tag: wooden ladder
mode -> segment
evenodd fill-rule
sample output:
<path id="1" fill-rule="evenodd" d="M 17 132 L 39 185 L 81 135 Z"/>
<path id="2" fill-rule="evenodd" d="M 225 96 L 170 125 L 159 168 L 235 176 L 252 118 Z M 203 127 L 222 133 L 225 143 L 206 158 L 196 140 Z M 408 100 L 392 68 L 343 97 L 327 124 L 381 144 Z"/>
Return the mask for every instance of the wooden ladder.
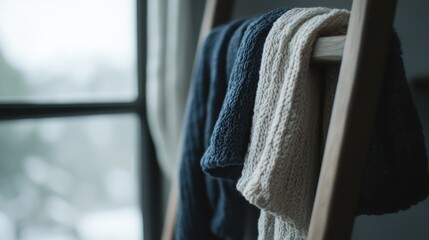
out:
<path id="1" fill-rule="evenodd" d="M 396 0 L 353 0 L 347 35 L 342 37 L 320 38 L 316 43 L 313 55 L 313 61 L 341 61 L 341 67 L 338 82 L 322 163 L 309 231 L 309 240 L 337 240 L 350 239 L 357 208 L 370 145 L 370 135 L 374 122 L 381 81 L 384 75 L 396 4 Z M 212 28 L 230 20 L 234 0 L 207 0 L 199 43 Z M 163 235 L 163 240 L 172 240 L 173 236 L 178 198 L 177 183 L 174 183 L 171 191 L 169 207 L 166 218 Z"/>

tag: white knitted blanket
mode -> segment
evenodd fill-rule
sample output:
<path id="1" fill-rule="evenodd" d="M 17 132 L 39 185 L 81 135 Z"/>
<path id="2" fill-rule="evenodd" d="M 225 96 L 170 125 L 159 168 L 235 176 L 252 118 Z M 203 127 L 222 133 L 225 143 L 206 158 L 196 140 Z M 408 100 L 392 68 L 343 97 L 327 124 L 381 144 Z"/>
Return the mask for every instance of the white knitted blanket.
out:
<path id="1" fill-rule="evenodd" d="M 320 71 L 315 67 L 310 67 L 310 60 L 313 46 L 318 37 L 323 36 L 345 34 L 349 16 L 349 12 L 345 10 L 322 8 L 297 8 L 288 11 L 275 22 L 267 37 L 264 47 L 254 111 L 251 138 L 241 177 L 237 185 L 238 189 L 248 201 L 261 209 L 261 215 L 259 219 L 259 239 L 306 239 L 314 198 L 320 161 L 321 147 L 329 120 L 327 106 L 331 107 L 338 71 L 338 65 L 328 67 L 327 71 Z M 328 89 L 322 92 L 322 83 Z"/>

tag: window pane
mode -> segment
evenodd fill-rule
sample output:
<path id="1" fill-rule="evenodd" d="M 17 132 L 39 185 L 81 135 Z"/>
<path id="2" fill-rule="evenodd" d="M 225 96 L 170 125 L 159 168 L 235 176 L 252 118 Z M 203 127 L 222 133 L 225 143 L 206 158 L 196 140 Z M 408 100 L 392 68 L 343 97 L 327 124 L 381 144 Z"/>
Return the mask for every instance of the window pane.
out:
<path id="1" fill-rule="evenodd" d="M 135 0 L 0 0 L 0 101 L 27 102 L 49 102 L 128 101 L 133 100 L 137 97 L 136 56 L 136 17 Z"/>
<path id="2" fill-rule="evenodd" d="M 120 115 L 116 116 L 106 116 L 27 120 L 0 122 L 0 235 L 3 240 L 142 240 L 142 220 L 138 199 L 137 162 L 138 124 L 137 117 L 133 115 Z"/>

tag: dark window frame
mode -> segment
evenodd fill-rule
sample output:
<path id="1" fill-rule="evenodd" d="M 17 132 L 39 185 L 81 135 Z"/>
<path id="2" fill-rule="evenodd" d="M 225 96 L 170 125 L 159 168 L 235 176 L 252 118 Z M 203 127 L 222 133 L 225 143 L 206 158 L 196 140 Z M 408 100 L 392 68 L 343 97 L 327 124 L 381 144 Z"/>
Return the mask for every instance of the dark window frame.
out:
<path id="1" fill-rule="evenodd" d="M 147 19 L 147 0 L 135 0 L 136 4 L 137 28 L 137 67 L 138 95 L 137 99 L 131 102 L 80 103 L 43 104 L 23 103 L 0 103 L 0 121 L 26 119 L 35 119 L 59 117 L 81 116 L 85 116 L 109 114 L 133 114 L 137 115 L 140 123 L 139 129 L 140 133 L 139 170 L 139 183 L 140 205 L 143 215 L 143 235 L 144 239 L 160 239 L 162 222 L 161 212 L 161 181 L 159 168 L 157 164 L 152 140 L 149 133 L 146 111 L 145 98 L 146 67 Z"/>

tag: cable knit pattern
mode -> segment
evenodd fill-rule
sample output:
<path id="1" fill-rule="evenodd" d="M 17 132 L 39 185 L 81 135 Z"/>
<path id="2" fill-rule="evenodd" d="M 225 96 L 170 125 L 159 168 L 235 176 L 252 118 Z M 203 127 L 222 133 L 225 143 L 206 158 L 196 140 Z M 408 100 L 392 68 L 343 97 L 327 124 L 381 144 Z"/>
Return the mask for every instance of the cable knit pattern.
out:
<path id="1" fill-rule="evenodd" d="M 187 111 L 184 146 L 180 171 L 180 198 L 178 219 L 176 229 L 176 239 L 241 239 L 247 203 L 235 188 L 235 183 L 241 174 L 237 188 L 249 202 L 262 210 L 259 220 L 259 239 L 306 239 L 322 151 L 329 123 L 338 75 L 339 64 L 331 64 L 319 69 L 309 65 L 312 48 L 318 36 L 345 34 L 349 15 L 348 11 L 323 8 L 287 9 L 275 10 L 254 20 L 238 21 L 216 29 L 207 37 L 202 48 L 192 84 L 192 95 Z M 401 56 L 399 40 L 394 34 L 386 75 L 382 87 L 371 144 L 359 208 L 359 214 L 381 214 L 406 209 L 427 197 L 429 189 L 428 165 L 421 126 L 407 85 Z"/>
<path id="2" fill-rule="evenodd" d="M 202 159 L 201 164 L 204 171 L 215 177 L 227 178 L 237 180 L 241 173 L 243 163 L 250 137 L 250 132 L 252 121 L 253 110 L 257 86 L 259 78 L 259 71 L 265 39 L 273 24 L 280 16 L 288 10 L 287 8 L 281 8 L 272 11 L 261 16 L 248 26 L 243 36 L 238 50 L 236 59 L 232 68 L 227 91 L 219 117 L 214 128 L 210 143 Z"/>
<path id="3" fill-rule="evenodd" d="M 256 97 L 250 143 L 246 157 L 243 171 L 237 187 L 248 201 L 262 209 L 259 225 L 259 239 L 306 239 L 308 226 L 310 218 L 317 177 L 317 164 L 319 155 L 320 107 L 318 103 L 320 98 L 319 89 L 318 72 L 310 68 L 310 57 L 314 43 L 318 36 L 326 34 L 338 33 L 339 28 L 344 30 L 348 22 L 349 13 L 344 10 L 321 8 L 311 8 L 301 9 L 297 8 L 289 11 L 280 17 L 274 24 L 265 42 Z"/>
<path id="4" fill-rule="evenodd" d="M 238 189 L 249 202 L 261 208 L 261 215 L 259 221 L 259 239 L 306 239 L 322 152 L 328 128 L 339 70 L 339 64 L 329 64 L 323 71 L 309 66 L 313 44 L 319 36 L 344 34 L 348 23 L 349 11 L 323 8 L 297 9 L 289 10 L 274 23 L 264 46 L 249 146 L 245 160 L 242 175 L 237 185 Z M 398 38 L 394 35 L 386 74 L 380 96 L 380 101 L 376 117 L 376 123 L 372 135 L 368 164 L 364 179 L 364 186 L 360 199 L 359 214 L 383 214 L 406 209 L 427 197 L 429 189 L 428 165 L 421 125 L 406 82 Z"/>

